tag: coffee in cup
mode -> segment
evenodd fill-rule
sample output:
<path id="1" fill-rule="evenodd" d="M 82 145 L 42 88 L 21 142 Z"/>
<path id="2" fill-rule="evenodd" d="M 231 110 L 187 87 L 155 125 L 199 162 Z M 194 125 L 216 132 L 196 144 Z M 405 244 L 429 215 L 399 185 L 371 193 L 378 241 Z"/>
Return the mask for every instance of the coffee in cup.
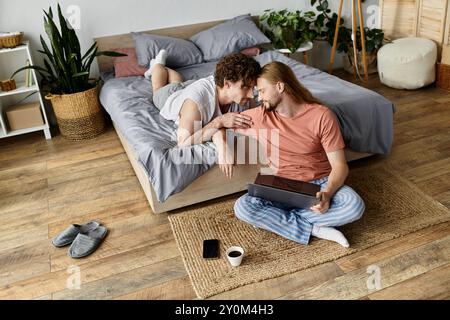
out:
<path id="1" fill-rule="evenodd" d="M 226 252 L 227 259 L 229 260 L 230 264 L 234 267 L 238 266 L 241 264 L 244 253 L 244 249 L 238 246 L 233 246 L 229 248 L 228 248 Z"/>

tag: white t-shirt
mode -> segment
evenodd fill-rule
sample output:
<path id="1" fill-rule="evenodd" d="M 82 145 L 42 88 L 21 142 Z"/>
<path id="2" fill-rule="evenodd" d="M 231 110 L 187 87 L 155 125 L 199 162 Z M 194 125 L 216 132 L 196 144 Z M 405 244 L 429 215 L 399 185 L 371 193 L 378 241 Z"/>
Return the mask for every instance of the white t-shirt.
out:
<path id="1" fill-rule="evenodd" d="M 183 89 L 175 92 L 169 96 L 160 112 L 161 116 L 169 120 L 174 121 L 178 126 L 179 122 L 179 114 L 183 104 L 186 99 L 192 99 L 198 106 L 202 121 L 202 126 L 210 122 L 215 114 L 221 114 L 218 102 L 216 99 L 216 88 L 213 75 L 208 77 L 200 79 L 194 82 Z"/>
<path id="2" fill-rule="evenodd" d="M 197 105 L 201 114 L 202 126 L 204 126 L 216 117 L 222 115 L 222 113 L 220 109 L 216 92 L 216 87 L 213 74 L 211 76 L 197 80 L 183 89 L 175 92 L 171 94 L 160 111 L 160 115 L 166 119 L 174 121 L 176 125 L 179 125 L 179 114 L 184 101 L 187 99 L 193 100 Z M 237 104 L 233 103 L 229 108 L 229 112 L 237 112 L 242 111 L 242 108 Z"/>

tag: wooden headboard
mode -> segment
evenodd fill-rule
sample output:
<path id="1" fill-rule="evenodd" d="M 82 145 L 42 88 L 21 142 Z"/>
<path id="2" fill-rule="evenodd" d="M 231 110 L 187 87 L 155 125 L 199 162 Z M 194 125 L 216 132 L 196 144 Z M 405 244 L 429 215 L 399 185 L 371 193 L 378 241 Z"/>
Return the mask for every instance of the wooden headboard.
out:
<path id="1" fill-rule="evenodd" d="M 184 39 L 188 39 L 197 33 L 229 20 L 212 21 L 208 22 L 188 25 L 166 28 L 153 30 L 141 31 L 145 33 L 174 37 Z M 131 33 L 130 33 L 94 38 L 97 43 L 99 51 L 111 50 L 115 48 L 134 48 L 134 42 Z M 112 57 L 100 56 L 97 58 L 98 66 L 100 71 L 106 71 L 113 68 Z M 259 16 L 252 16 L 253 21 L 259 26 Z"/>

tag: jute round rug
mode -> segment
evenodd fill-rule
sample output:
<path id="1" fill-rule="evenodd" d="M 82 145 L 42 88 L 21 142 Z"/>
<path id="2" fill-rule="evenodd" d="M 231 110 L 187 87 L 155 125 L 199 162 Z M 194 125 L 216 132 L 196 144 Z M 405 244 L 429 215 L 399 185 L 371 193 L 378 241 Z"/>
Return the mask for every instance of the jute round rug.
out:
<path id="1" fill-rule="evenodd" d="M 394 239 L 423 228 L 450 220 L 450 210 L 422 192 L 406 180 L 388 168 L 377 166 L 352 169 L 346 182 L 365 200 L 366 210 L 361 219 L 351 224 L 339 228 L 347 238 L 351 246 L 348 250 L 335 243 L 312 237 L 309 245 L 301 245 L 264 230 L 255 228 L 235 218 L 233 208 L 235 199 L 175 213 L 168 216 L 186 268 L 198 298 L 204 298 L 248 284 L 292 273 L 348 255 L 388 240 Z M 206 260 L 202 258 L 202 247 L 203 239 L 220 239 L 221 258 L 214 260 Z M 225 249 L 233 245 L 240 245 L 246 252 L 242 264 L 235 268 L 231 267 L 225 256 Z"/>

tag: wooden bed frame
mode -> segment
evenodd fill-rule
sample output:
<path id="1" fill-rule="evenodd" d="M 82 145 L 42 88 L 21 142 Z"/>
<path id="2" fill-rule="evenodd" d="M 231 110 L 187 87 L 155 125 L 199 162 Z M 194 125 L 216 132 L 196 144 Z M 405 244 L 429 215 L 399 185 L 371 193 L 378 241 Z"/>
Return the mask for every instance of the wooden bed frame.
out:
<path id="1" fill-rule="evenodd" d="M 164 203 L 160 203 L 157 198 L 146 171 L 137 159 L 134 151 L 116 125 L 113 123 L 116 132 L 119 137 L 151 207 L 154 213 L 160 213 L 183 207 L 215 198 L 246 190 L 246 184 L 253 181 L 260 169 L 260 165 L 252 164 L 243 164 L 235 166 L 234 177 L 230 180 L 226 179 L 217 164 L 194 181 L 182 191 L 169 197 Z M 145 31 L 143 32 L 186 39 L 195 34 L 227 20 L 209 22 L 169 28 Z M 134 48 L 134 44 L 131 33 L 94 38 L 98 45 L 99 51 L 110 50 L 117 48 Z M 100 72 L 112 69 L 112 62 L 111 58 L 101 56 L 97 58 Z M 361 153 L 346 149 L 347 162 L 373 155 L 366 153 Z M 248 160 L 249 153 L 248 148 L 246 148 L 246 155 Z M 253 17 L 254 21 L 258 23 L 258 17 Z"/>

